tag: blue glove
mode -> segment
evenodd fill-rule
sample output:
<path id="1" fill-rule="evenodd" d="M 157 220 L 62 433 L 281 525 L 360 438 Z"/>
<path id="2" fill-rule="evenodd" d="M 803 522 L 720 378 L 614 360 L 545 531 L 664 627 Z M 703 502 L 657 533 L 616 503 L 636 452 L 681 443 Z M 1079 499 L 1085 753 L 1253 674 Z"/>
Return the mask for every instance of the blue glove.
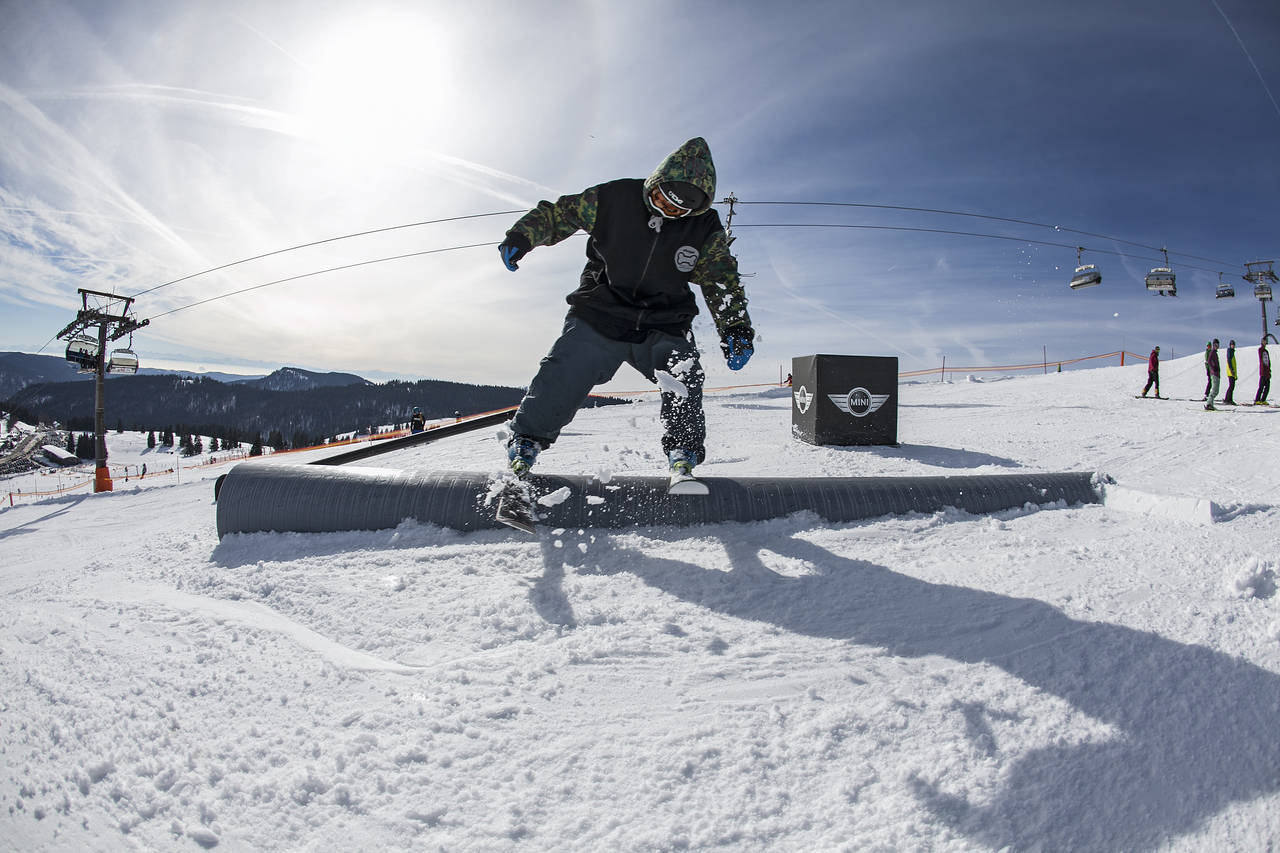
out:
<path id="1" fill-rule="evenodd" d="M 744 334 L 736 332 L 729 332 L 722 341 L 721 345 L 728 367 L 734 371 L 742 369 L 754 353 L 752 338 Z"/>
<path id="2" fill-rule="evenodd" d="M 532 247 L 531 243 L 522 233 L 515 231 L 507 232 L 506 238 L 498 247 L 501 259 L 509 271 L 518 271 L 518 261 L 524 257 Z"/>

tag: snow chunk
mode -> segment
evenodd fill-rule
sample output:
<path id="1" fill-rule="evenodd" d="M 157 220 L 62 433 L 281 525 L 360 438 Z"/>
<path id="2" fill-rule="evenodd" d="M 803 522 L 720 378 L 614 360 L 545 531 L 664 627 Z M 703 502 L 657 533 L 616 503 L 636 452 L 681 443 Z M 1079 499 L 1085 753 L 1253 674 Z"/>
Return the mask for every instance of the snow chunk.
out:
<path id="1" fill-rule="evenodd" d="M 571 498 L 571 489 L 566 486 L 549 493 L 538 498 L 537 502 L 541 505 L 549 507 L 558 505 Z"/>
<path id="2" fill-rule="evenodd" d="M 669 373 L 659 370 L 655 370 L 655 377 L 661 391 L 665 393 L 673 393 L 680 397 L 688 397 L 688 389 L 684 384 Z"/>
<path id="3" fill-rule="evenodd" d="M 1229 597 L 1245 599 L 1265 599 L 1274 596 L 1276 592 L 1276 569 L 1268 562 L 1255 557 L 1250 557 L 1241 568 L 1226 577 L 1226 590 Z"/>

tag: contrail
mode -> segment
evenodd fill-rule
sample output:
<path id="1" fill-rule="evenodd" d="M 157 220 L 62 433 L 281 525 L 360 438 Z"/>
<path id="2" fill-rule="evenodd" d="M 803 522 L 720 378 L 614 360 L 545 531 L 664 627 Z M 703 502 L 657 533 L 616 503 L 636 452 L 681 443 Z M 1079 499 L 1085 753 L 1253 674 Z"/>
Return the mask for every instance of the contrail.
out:
<path id="1" fill-rule="evenodd" d="M 1216 0 L 1211 0 L 1215 8 L 1224 20 L 1239 44 L 1260 82 L 1278 115 L 1280 115 L 1280 107 L 1257 66 L 1247 49 L 1243 41 L 1229 19 Z"/>

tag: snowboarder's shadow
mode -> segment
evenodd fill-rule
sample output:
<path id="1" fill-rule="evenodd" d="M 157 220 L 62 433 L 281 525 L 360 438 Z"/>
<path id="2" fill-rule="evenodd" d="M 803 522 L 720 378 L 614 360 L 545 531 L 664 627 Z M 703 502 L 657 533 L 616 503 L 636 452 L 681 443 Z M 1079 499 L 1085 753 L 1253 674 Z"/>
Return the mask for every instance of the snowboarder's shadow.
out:
<path id="1" fill-rule="evenodd" d="M 781 556 L 810 563 L 819 574 L 785 578 L 768 569 L 751 543 L 725 540 L 733 571 L 706 570 L 682 561 L 652 556 L 598 542 L 592 552 L 597 572 L 632 572 L 646 583 L 699 606 L 806 635 L 847 640 L 906 657 L 940 655 L 959 662 L 994 666 L 1118 730 L 1106 742 L 1058 743 L 1028 752 L 1009 762 L 999 793 L 980 805 L 946 793 L 920 777 L 911 784 L 923 804 L 954 829 L 992 848 L 1029 849 L 1149 850 L 1192 830 L 1233 802 L 1245 802 L 1280 791 L 1280 675 L 1213 650 L 1118 625 L 1080 621 L 1043 602 L 921 580 L 866 561 L 851 559 L 781 532 L 768 548 Z"/>
<path id="2" fill-rule="evenodd" d="M 539 616 L 549 623 L 566 628 L 576 628 L 576 619 L 571 605 L 563 589 L 565 558 L 566 554 L 562 547 L 556 547 L 553 538 L 544 533 L 540 537 L 540 547 L 544 570 L 528 591 L 530 602 Z"/>

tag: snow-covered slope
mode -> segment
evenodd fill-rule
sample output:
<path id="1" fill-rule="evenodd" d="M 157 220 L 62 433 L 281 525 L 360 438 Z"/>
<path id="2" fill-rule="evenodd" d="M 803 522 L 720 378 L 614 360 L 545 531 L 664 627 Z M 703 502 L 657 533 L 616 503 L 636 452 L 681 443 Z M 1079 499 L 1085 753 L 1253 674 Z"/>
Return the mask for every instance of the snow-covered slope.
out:
<path id="1" fill-rule="evenodd" d="M 709 396 L 710 475 L 843 475 L 1090 470 L 1116 478 L 1106 504 L 973 516 L 952 512 L 831 526 L 811 516 L 694 528 L 459 533 L 409 524 L 377 533 L 214 537 L 211 483 L 157 478 L 116 484 L 116 492 L 22 503 L 0 514 L 0 847 L 27 850 L 374 850 L 645 850 L 677 848 L 755 850 L 1260 850 L 1280 840 L 1280 623 L 1274 545 L 1280 502 L 1280 410 L 1250 407 L 1207 414 L 1199 402 L 1134 400 L 1146 377 L 1143 365 L 1007 379 L 902 385 L 898 448 L 815 448 L 792 441 L 787 389 Z M 547 471 L 656 473 L 660 468 L 656 399 L 584 412 L 539 463 Z M 496 470 L 503 458 L 493 429 L 377 460 L 390 467 Z M 1172 397 L 1199 398 L 1204 374 L 1194 356 L 1164 365 L 1161 388 Z M 1253 351 L 1242 349 L 1238 400 L 1253 400 Z"/>

